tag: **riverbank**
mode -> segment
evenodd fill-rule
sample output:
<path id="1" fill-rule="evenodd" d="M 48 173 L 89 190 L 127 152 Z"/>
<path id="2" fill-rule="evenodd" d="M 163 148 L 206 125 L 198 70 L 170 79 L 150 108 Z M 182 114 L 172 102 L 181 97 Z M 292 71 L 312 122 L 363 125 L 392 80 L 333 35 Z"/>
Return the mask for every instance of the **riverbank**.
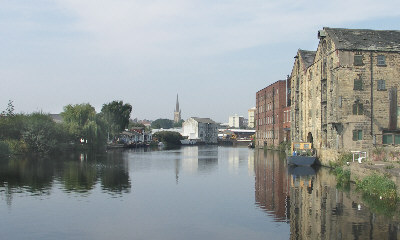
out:
<path id="1" fill-rule="evenodd" d="M 344 168 L 350 170 L 350 181 L 355 182 L 373 174 L 376 174 L 381 176 L 385 176 L 396 184 L 397 188 L 397 195 L 400 196 L 400 162 L 382 161 L 367 161 L 362 163 L 354 162 L 350 162 L 349 165 Z"/>

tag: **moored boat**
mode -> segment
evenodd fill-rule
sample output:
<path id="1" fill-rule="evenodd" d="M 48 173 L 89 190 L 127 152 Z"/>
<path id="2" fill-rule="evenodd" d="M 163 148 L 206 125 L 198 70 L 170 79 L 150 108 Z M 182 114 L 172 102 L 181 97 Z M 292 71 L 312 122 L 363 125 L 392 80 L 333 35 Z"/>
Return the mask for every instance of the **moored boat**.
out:
<path id="1" fill-rule="evenodd" d="M 307 142 L 295 142 L 293 143 L 292 144 L 291 151 L 292 155 L 287 157 L 288 164 L 292 165 L 303 166 L 311 166 L 315 164 L 317 159 L 315 152 L 312 148 L 312 144 Z"/>

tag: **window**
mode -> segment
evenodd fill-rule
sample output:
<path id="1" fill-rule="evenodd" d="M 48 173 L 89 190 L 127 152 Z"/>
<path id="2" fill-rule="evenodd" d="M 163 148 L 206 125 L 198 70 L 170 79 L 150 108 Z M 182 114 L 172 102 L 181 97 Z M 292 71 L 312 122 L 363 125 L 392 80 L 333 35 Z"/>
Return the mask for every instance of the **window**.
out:
<path id="1" fill-rule="evenodd" d="M 361 54 L 357 54 L 355 55 L 354 56 L 354 66 L 362 66 L 363 64 L 363 58 Z"/>
<path id="2" fill-rule="evenodd" d="M 363 140 L 362 139 L 362 130 L 353 130 L 353 141 Z"/>
<path id="3" fill-rule="evenodd" d="M 385 81 L 386 80 L 378 80 L 377 85 L 377 90 L 380 91 L 386 90 Z"/>
<path id="4" fill-rule="evenodd" d="M 395 135 L 395 137 L 394 141 L 396 145 L 400 144 L 400 135 Z"/>
<path id="5" fill-rule="evenodd" d="M 354 79 L 354 85 L 353 90 L 363 90 L 363 83 L 361 79 Z"/>
<path id="6" fill-rule="evenodd" d="M 400 144 L 400 135 L 396 134 L 384 134 L 382 139 L 382 143 L 385 144 L 391 144 L 395 143 L 393 144 L 398 145 Z"/>
<path id="7" fill-rule="evenodd" d="M 383 135 L 383 144 L 393 144 L 393 135 Z"/>
<path id="8" fill-rule="evenodd" d="M 377 65 L 380 66 L 386 66 L 385 56 L 383 55 L 378 55 L 377 58 Z"/>
<path id="9" fill-rule="evenodd" d="M 363 104 L 357 101 L 357 103 L 356 101 L 353 105 L 353 115 L 363 115 Z"/>

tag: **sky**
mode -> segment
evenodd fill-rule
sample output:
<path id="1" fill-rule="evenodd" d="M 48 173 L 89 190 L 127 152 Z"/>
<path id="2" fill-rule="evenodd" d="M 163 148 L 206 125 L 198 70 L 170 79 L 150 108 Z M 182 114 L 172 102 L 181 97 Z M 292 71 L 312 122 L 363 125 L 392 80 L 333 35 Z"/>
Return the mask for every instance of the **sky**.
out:
<path id="1" fill-rule="evenodd" d="M 6 109 L 8 101 L 12 99 L 16 112 L 30 113 L 37 111 L 48 113 L 60 113 L 67 104 L 91 103 L 99 113 L 103 104 L 116 100 L 121 100 L 133 106 L 131 118 L 145 119 L 172 118 L 178 93 L 183 120 L 192 117 L 209 117 L 218 122 L 227 122 L 230 115 L 238 114 L 247 118 L 247 110 L 255 105 L 255 92 L 279 80 L 283 80 L 291 72 L 297 49 L 316 50 L 318 45 L 317 32 L 324 27 L 400 30 L 400 1 L 344 0 L 330 1 L 306 0 L 162 0 L 0 0 L 0 111 Z"/>

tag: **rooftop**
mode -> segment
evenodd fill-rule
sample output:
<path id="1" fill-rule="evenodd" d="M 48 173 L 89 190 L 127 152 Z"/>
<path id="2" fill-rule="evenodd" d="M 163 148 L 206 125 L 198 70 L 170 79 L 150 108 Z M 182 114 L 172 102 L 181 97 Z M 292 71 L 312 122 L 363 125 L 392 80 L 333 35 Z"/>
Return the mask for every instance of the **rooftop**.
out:
<path id="1" fill-rule="evenodd" d="M 313 64 L 315 58 L 316 52 L 317 51 L 311 51 L 299 49 L 299 51 L 298 49 L 299 54 L 303 60 L 305 65 L 305 68 L 307 68 Z"/>
<path id="2" fill-rule="evenodd" d="M 210 123 L 214 124 L 217 123 L 212 120 L 213 119 L 208 118 L 204 118 L 192 117 L 195 121 L 202 123 Z"/>
<path id="3" fill-rule="evenodd" d="M 323 30 L 328 35 L 331 37 L 335 44 L 337 49 L 344 50 L 359 50 L 382 51 L 391 51 L 395 52 L 400 51 L 400 31 L 394 30 L 381 30 L 359 29 L 355 29 L 333 28 L 324 27 Z M 324 33 L 320 32 L 319 36 L 323 36 Z"/>

